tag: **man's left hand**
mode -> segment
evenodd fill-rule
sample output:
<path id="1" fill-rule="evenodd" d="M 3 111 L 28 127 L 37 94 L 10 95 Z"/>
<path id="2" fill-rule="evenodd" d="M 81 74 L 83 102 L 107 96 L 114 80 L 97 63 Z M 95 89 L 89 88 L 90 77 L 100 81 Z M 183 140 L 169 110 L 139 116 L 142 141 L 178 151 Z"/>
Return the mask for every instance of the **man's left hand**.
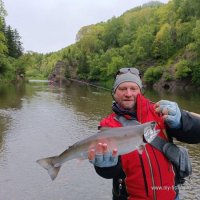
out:
<path id="1" fill-rule="evenodd" d="M 176 102 L 174 102 L 166 100 L 161 100 L 155 104 L 155 108 L 156 112 L 162 114 L 165 121 L 170 128 L 180 128 L 181 126 L 181 113 L 179 108 Z"/>

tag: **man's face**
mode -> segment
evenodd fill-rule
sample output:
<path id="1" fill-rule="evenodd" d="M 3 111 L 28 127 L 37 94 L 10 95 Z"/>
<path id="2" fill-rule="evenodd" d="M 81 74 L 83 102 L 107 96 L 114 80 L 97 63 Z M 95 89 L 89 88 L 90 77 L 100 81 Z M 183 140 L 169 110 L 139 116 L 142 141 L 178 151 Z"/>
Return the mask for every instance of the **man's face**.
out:
<path id="1" fill-rule="evenodd" d="M 132 82 L 124 82 L 119 85 L 116 90 L 114 96 L 115 101 L 118 103 L 121 108 L 126 109 L 130 111 L 133 111 L 136 103 L 136 99 L 137 95 L 141 93 L 141 91 L 139 87 L 136 83 Z"/>

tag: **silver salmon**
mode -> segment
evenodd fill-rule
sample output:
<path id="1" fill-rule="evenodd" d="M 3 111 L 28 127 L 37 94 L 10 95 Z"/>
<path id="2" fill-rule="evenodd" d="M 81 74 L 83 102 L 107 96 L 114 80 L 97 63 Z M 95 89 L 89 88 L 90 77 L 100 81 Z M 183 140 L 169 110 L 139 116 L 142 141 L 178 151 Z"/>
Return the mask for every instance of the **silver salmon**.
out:
<path id="1" fill-rule="evenodd" d="M 117 149 L 118 155 L 122 155 L 130 152 L 136 149 L 141 145 L 145 145 L 144 137 L 148 144 L 155 138 L 159 131 L 155 129 L 156 126 L 156 122 L 147 122 L 147 123 L 131 126 L 122 127 L 116 128 L 103 128 L 97 133 L 70 146 L 63 152 L 59 155 L 51 157 L 40 159 L 36 161 L 38 163 L 45 169 L 49 172 L 48 173 L 52 180 L 56 178 L 62 164 L 67 161 L 74 159 L 88 159 L 88 151 L 92 148 L 96 148 L 98 143 L 106 143 L 110 152 L 114 149 Z"/>

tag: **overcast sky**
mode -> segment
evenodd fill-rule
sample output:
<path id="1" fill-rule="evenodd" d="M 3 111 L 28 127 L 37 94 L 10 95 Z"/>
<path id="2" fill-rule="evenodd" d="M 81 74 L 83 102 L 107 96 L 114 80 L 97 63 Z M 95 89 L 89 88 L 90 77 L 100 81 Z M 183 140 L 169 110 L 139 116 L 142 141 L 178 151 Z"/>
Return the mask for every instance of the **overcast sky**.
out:
<path id="1" fill-rule="evenodd" d="M 141 5 L 150 1 L 151 0 L 3 0 L 5 8 L 8 14 L 6 21 L 7 25 L 11 25 L 12 29 L 17 29 L 19 33 L 22 38 L 21 40 L 26 51 L 34 51 L 40 53 L 46 53 L 56 51 L 61 49 L 71 44 L 75 43 L 75 38 L 77 33 L 81 27 L 92 24 L 95 24 L 102 21 L 106 21 L 114 16 L 117 17 L 124 13 L 126 11 L 137 6 Z M 167 3 L 169 0 L 160 0 L 160 2 Z"/>

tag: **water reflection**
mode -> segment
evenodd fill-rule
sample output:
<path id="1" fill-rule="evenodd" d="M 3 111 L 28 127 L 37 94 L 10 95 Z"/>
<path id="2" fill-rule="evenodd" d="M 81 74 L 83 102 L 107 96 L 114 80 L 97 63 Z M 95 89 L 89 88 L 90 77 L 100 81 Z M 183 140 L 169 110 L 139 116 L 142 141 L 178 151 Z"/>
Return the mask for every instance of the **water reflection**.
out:
<path id="1" fill-rule="evenodd" d="M 112 99 L 108 92 L 107 92 L 103 90 L 92 87 L 91 87 L 84 85 L 79 86 L 81 85 L 73 84 L 73 83 L 67 87 L 66 88 L 65 93 L 66 91 L 66 95 L 63 102 L 67 103 L 71 102 L 77 112 L 85 113 L 89 118 L 93 119 L 99 119 L 108 112 L 107 113 L 111 112 L 111 107 Z"/>
<path id="2" fill-rule="evenodd" d="M 69 199 L 73 200 L 82 199 L 111 200 L 111 181 L 103 179 L 96 174 L 92 166 L 86 160 L 81 163 L 74 161 L 67 163 L 61 170 L 56 180 L 52 183 L 46 172 L 34 162 L 39 158 L 58 154 L 76 141 L 96 132 L 99 120 L 111 112 L 111 107 L 112 99 L 110 92 L 84 85 L 80 85 L 72 83 L 65 87 L 58 87 L 50 86 L 45 83 L 30 83 L 19 87 L 17 86 L 1 87 L 0 92 L 0 170 L 1 177 L 0 184 L 0 193 L 2 199 L 28 200 L 42 199 L 40 200 Z M 193 167 L 193 173 L 192 178 L 187 180 L 185 187 L 181 189 L 182 199 L 195 200 L 200 199 L 199 193 L 200 151 L 199 145 L 189 145 L 180 143 L 188 148 L 192 159 Z M 160 93 L 153 91 L 145 91 L 145 95 L 154 101 L 161 99 L 167 99 L 176 101 L 185 109 L 200 113 L 200 108 L 198 103 L 200 99 L 200 95 L 195 93 L 180 94 Z"/>
<path id="3" fill-rule="evenodd" d="M 9 125 L 9 118 L 8 116 L 4 116 L 4 112 L 3 114 L 1 110 L 0 112 L 0 155 L 1 157 L 1 153 L 5 150 L 4 147 L 4 137 Z"/>
<path id="4" fill-rule="evenodd" d="M 149 90 L 151 89 L 144 91 L 145 96 L 152 100 L 152 101 L 157 102 L 158 100 L 165 99 L 177 102 L 179 104 L 181 108 L 189 111 L 194 112 L 200 113 L 200 107 L 198 102 L 199 102 L 200 97 L 200 93 L 198 93 L 194 91 L 179 91 L 171 93 L 171 92 L 164 90 L 159 92 L 154 90 Z"/>
<path id="5" fill-rule="evenodd" d="M 24 84 L 14 84 L 16 85 L 11 84 L 9 85 L 0 85 L 0 109 L 20 109 L 22 105 L 23 96 L 24 97 L 30 97 L 33 95 L 34 91 L 32 86 Z"/>

